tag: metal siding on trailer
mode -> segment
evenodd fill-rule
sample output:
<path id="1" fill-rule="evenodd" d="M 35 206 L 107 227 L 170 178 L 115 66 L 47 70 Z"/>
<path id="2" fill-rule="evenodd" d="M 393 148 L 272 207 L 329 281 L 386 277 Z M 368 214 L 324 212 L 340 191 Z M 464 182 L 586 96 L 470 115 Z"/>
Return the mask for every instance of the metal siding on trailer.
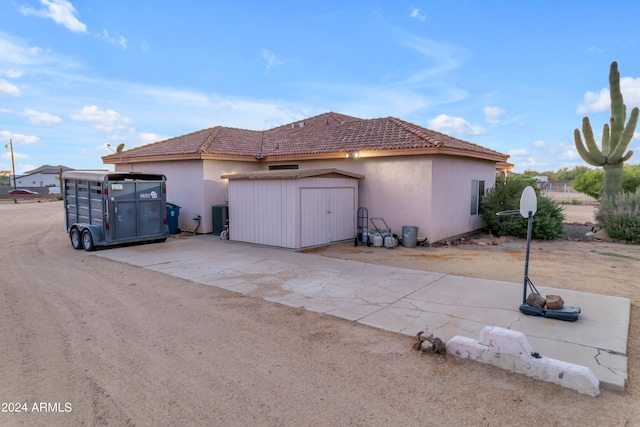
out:
<path id="1" fill-rule="evenodd" d="M 64 190 L 64 197 L 66 216 L 66 227 L 68 232 L 71 225 L 78 222 L 78 215 L 76 191 L 76 182 L 72 180 L 65 179 Z"/>

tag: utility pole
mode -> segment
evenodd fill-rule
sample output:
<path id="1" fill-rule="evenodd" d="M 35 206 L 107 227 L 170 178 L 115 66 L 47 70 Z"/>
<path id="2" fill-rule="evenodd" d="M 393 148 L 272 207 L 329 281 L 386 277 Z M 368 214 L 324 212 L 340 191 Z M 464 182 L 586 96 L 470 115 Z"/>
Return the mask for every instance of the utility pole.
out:
<path id="1" fill-rule="evenodd" d="M 12 165 L 13 184 L 13 188 L 15 191 L 16 187 L 16 178 L 15 169 L 14 156 L 13 149 L 12 140 L 10 137 L 10 141 L 9 145 L 5 144 L 5 148 L 10 148 Z"/>

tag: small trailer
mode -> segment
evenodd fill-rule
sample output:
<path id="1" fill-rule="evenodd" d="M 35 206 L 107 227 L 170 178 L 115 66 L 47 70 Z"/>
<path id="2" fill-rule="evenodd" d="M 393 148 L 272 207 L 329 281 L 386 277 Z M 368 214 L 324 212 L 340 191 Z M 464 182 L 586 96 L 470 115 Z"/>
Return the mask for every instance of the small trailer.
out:
<path id="1" fill-rule="evenodd" d="M 73 248 L 91 251 L 98 247 L 140 242 L 164 242 L 169 234 L 166 216 L 166 177 L 160 174 L 111 172 L 103 171 L 65 171 L 62 176 L 64 183 L 64 197 L 66 228 Z"/>

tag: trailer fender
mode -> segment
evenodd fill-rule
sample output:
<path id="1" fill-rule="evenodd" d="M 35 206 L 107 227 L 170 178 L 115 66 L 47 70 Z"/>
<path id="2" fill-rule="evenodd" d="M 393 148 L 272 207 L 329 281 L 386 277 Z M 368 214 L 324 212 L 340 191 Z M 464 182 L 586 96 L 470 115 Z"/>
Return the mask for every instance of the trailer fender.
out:
<path id="1" fill-rule="evenodd" d="M 89 225 L 84 228 L 86 229 L 90 232 L 94 242 L 97 246 L 102 246 L 105 242 L 105 237 L 103 231 L 102 226 L 94 225 Z"/>
<path id="2" fill-rule="evenodd" d="M 104 234 L 101 226 L 96 225 L 82 224 L 74 224 L 69 230 L 77 229 L 81 237 L 85 230 L 89 232 L 91 236 L 93 242 L 95 246 L 104 246 L 105 242 Z"/>

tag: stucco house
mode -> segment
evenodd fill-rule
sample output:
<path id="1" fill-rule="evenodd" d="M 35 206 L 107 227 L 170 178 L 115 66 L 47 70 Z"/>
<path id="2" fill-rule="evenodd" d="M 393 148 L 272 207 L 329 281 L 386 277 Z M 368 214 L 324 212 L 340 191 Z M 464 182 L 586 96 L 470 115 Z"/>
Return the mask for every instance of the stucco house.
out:
<path id="1" fill-rule="evenodd" d="M 263 227 L 269 227 L 283 211 L 255 200 L 278 197 L 282 206 L 294 204 L 297 218 L 308 216 L 309 196 L 303 201 L 299 195 L 303 188 L 346 188 L 356 182 L 353 198 L 353 209 L 345 207 L 341 215 L 348 218 L 349 238 L 355 237 L 357 224 L 356 213 L 358 208 L 366 207 L 369 217 L 382 217 L 394 233 L 401 234 L 402 225 L 418 226 L 418 238 L 435 242 L 472 231 L 484 226 L 478 211 L 481 196 L 495 184 L 496 171 L 509 169 L 508 155 L 436 132 L 393 117 L 370 119 L 362 119 L 332 112 L 323 114 L 264 131 L 247 130 L 218 126 L 105 156 L 102 162 L 114 165 L 116 171 L 162 172 L 167 178 L 167 200 L 180 206 L 179 228 L 192 231 L 196 226 L 195 217 L 202 217 L 198 232 L 209 233 L 213 231 L 212 206 L 228 203 L 233 241 L 234 218 L 247 226 L 247 221 L 262 221 Z M 311 192 L 319 197 L 329 198 L 331 192 Z M 308 246 L 298 238 L 295 248 Z M 294 222 L 296 227 L 309 227 L 301 222 Z M 247 210 L 255 211 L 247 218 Z"/>

